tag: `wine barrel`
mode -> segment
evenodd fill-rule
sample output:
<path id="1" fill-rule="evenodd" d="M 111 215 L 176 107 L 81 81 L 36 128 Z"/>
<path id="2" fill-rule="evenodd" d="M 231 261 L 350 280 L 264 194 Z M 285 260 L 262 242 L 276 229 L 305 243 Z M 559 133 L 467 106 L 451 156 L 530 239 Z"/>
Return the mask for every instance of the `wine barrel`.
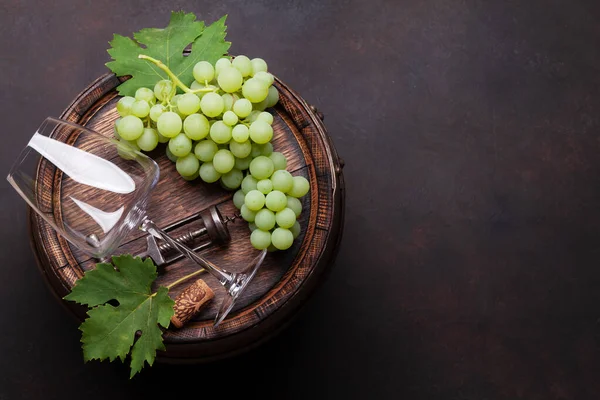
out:
<path id="1" fill-rule="evenodd" d="M 323 115 L 277 77 L 274 84 L 280 93 L 280 102 L 269 110 L 274 116 L 274 148 L 288 158 L 288 170 L 294 175 L 301 175 L 309 179 L 311 190 L 302 200 L 303 210 L 299 220 L 302 231 L 290 249 L 267 254 L 263 265 L 228 317 L 217 327 L 213 327 L 213 320 L 225 292 L 222 286 L 207 273 L 200 276 L 214 290 L 215 298 L 204 306 L 194 318 L 178 329 L 171 327 L 164 333 L 166 351 L 158 353 L 157 360 L 165 362 L 201 362 L 227 357 L 254 347 L 273 336 L 285 326 L 328 274 L 340 243 L 344 217 L 344 185 L 341 162 L 323 124 Z M 224 244 L 213 244 L 202 250 L 202 255 L 219 266 L 232 271 L 240 270 L 259 252 L 250 245 L 248 223 L 235 217 L 236 210 L 232 201 L 233 193 L 216 184 L 206 184 L 199 179 L 189 182 L 179 176 L 173 163 L 166 157 L 163 144 L 149 154 L 160 166 L 160 180 L 151 197 L 148 214 L 160 227 L 173 226 L 214 206 L 226 221 L 231 240 Z M 62 299 L 86 271 L 92 269 L 98 261 L 81 252 L 56 233 L 48 223 L 30 211 L 28 215 L 32 244 L 40 270 L 57 298 L 82 322 L 87 309 Z M 126 79 L 107 74 L 99 78 L 83 91 L 63 113 L 60 118 L 80 124 L 107 136 L 113 135 L 113 124 L 117 117 L 115 106 L 119 98 L 116 87 Z M 198 266 L 183 258 L 160 268 L 156 285 L 166 285 L 196 270 Z M 145 233 L 137 230 L 119 249 L 120 253 L 141 254 L 146 248 Z M 171 288 L 170 295 L 174 298 L 185 288 L 185 284 Z M 60 185 L 62 177 L 57 175 L 44 179 L 53 179 L 54 185 Z M 177 228 L 184 232 L 190 228 L 185 226 Z M 53 169 L 40 169 L 40 174 Z M 60 197 L 52 200 L 61 203 Z"/>

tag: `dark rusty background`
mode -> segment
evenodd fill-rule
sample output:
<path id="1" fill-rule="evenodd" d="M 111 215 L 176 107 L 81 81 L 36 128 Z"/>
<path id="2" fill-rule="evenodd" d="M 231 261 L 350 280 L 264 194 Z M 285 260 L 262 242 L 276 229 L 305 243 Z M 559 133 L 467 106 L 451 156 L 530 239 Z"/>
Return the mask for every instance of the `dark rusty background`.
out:
<path id="1" fill-rule="evenodd" d="M 41 1 L 3 0 L 0 4 L 0 115 L 3 129 L 0 162 L 5 174 L 17 153 L 45 116 L 60 114 L 80 90 L 105 71 L 107 43 L 114 32 L 127 34 L 144 27 L 166 25 L 170 9 L 193 11 L 210 22 L 227 13 L 232 52 L 265 57 L 274 73 L 323 111 L 327 127 L 341 156 L 346 160 L 347 210 L 343 242 L 333 273 L 288 330 L 259 349 L 230 361 L 198 366 L 153 366 L 130 382 L 126 365 L 93 362 L 83 365 L 76 322 L 54 300 L 35 267 L 25 223 L 25 206 L 4 180 L 0 181 L 2 290 L 0 297 L 0 399 L 152 399 L 162 390 L 175 397 L 189 390 L 198 398 L 217 393 L 226 398 L 236 393 L 285 399 L 344 398 L 391 399 L 595 399 L 600 398 L 600 2 L 590 0 L 472 1 L 455 0 L 361 1 L 274 0 L 270 1 Z"/>

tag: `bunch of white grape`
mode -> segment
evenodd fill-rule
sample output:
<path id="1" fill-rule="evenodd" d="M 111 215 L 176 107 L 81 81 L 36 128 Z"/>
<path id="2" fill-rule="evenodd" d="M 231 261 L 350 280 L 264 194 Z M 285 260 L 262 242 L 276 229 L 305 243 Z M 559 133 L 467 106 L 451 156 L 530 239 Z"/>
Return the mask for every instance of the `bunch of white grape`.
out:
<path id="1" fill-rule="evenodd" d="M 239 187 L 243 178 L 243 171 L 247 169 L 252 158 L 267 152 L 273 135 L 273 116 L 264 110 L 275 105 L 279 98 L 277 90 L 273 85 L 274 77 L 267 70 L 267 63 L 260 58 L 250 59 L 245 56 L 237 56 L 232 62 L 227 58 L 220 58 L 214 66 L 207 61 L 200 61 L 193 68 L 194 81 L 189 88 L 190 92 L 176 95 L 177 87 L 171 80 L 160 80 L 153 89 L 143 88 L 137 90 L 134 97 L 128 96 L 121 98 L 117 104 L 117 110 L 120 116 L 115 125 L 117 136 L 142 151 L 152 151 L 161 143 L 168 143 L 166 154 L 176 165 L 177 171 L 187 180 L 199 178 L 208 183 L 220 181 L 221 185 L 232 190 Z"/>
<path id="2" fill-rule="evenodd" d="M 258 249 L 285 250 L 292 246 L 293 241 L 300 233 L 300 226 L 297 220 L 302 210 L 302 205 L 299 198 L 307 194 L 309 190 L 309 183 L 307 179 L 301 176 L 292 176 L 286 169 L 287 161 L 284 155 L 273 157 L 276 153 L 272 153 L 269 157 L 260 155 L 252 160 L 249 167 L 249 174 L 243 179 L 240 190 L 235 193 L 233 199 L 235 206 L 241 210 L 241 216 L 250 223 L 252 245 Z"/>
<path id="3" fill-rule="evenodd" d="M 208 183 L 219 182 L 225 189 L 234 190 L 241 187 L 234 195 L 234 203 L 239 208 L 244 219 L 250 223 L 252 245 L 258 249 L 283 250 L 289 248 L 300 232 L 300 227 L 296 220 L 302 209 L 299 198 L 309 191 L 309 183 L 304 177 L 293 177 L 286 171 L 287 161 L 282 153 L 274 152 L 271 142 L 273 135 L 273 115 L 264 110 L 278 103 L 279 95 L 265 61 L 259 58 L 250 59 L 242 55 L 233 59 L 221 58 L 214 65 L 205 61 L 197 62 L 193 69 L 194 80 L 188 87 L 181 81 L 177 85 L 171 80 L 160 80 L 152 89 L 143 87 L 138 89 L 133 96 L 122 97 L 117 104 L 117 111 L 120 116 L 115 123 L 115 136 L 137 149 L 148 152 L 153 150 L 161 143 L 167 143 L 166 154 L 182 177 L 187 180 L 201 179 Z M 177 94 L 178 85 L 186 87 L 183 94 Z"/>

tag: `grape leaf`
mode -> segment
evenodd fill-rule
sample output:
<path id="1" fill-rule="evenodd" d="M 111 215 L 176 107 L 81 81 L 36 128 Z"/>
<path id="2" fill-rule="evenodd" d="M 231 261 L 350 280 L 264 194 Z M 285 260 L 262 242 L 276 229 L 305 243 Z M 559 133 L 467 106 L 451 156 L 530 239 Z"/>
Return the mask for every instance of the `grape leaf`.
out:
<path id="1" fill-rule="evenodd" d="M 88 318 L 79 326 L 82 333 L 82 345 L 85 361 L 96 359 L 103 360 L 107 358 L 113 362 L 117 357 L 123 362 L 131 349 L 131 378 L 142 369 L 146 360 L 151 367 L 156 355 L 156 350 L 164 350 L 161 327 L 168 328 L 173 311 L 174 302 L 168 295 L 168 289 L 161 286 L 154 295 L 151 291 L 151 286 L 157 276 L 156 267 L 149 257 L 144 262 L 138 257 L 123 255 L 112 258 L 114 265 L 106 263 L 97 264 L 96 268 L 85 273 L 65 299 L 92 307 L 88 312 Z M 115 299 L 119 304 L 115 306 L 106 303 Z M 134 344 L 138 330 L 142 333 Z"/>
<path id="2" fill-rule="evenodd" d="M 142 54 L 161 60 L 186 86 L 193 81 L 193 66 L 199 61 L 203 60 L 214 63 L 227 52 L 230 46 L 230 42 L 225 41 L 226 29 L 226 15 L 206 28 L 203 21 L 196 21 L 196 16 L 192 13 L 172 12 L 169 24 L 165 29 L 151 28 L 143 29 L 133 35 L 134 39 L 116 34 L 110 43 L 111 47 L 108 51 L 113 60 L 105 64 L 118 76 L 132 75 L 133 76 L 118 87 L 119 94 L 133 96 L 138 88 L 143 87 L 153 88 L 159 80 L 168 79 L 166 73 L 150 62 L 137 57 Z M 187 56 L 183 56 L 183 50 L 191 44 L 191 53 Z"/>

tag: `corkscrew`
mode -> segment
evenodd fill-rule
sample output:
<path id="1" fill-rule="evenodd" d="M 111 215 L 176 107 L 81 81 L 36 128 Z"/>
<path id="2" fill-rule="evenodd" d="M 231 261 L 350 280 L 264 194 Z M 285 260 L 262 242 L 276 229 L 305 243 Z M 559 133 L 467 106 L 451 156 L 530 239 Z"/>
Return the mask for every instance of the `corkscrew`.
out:
<path id="1" fill-rule="evenodd" d="M 175 241 L 185 245 L 191 246 L 192 243 L 200 240 L 201 242 L 195 246 L 190 248 L 195 252 L 200 251 L 214 245 L 224 244 L 230 240 L 230 236 L 227 224 L 241 217 L 238 213 L 230 217 L 223 217 L 216 207 L 212 206 L 205 210 L 176 222 L 164 228 L 165 231 L 176 229 L 198 219 L 202 220 L 202 226 L 194 229 L 182 234 L 174 236 Z M 150 235 L 146 237 L 147 247 L 145 251 L 137 256 L 144 258 L 149 257 L 153 260 L 156 265 L 160 266 L 172 263 L 184 257 L 184 255 L 176 250 L 167 242 L 158 242 L 154 236 Z"/>

